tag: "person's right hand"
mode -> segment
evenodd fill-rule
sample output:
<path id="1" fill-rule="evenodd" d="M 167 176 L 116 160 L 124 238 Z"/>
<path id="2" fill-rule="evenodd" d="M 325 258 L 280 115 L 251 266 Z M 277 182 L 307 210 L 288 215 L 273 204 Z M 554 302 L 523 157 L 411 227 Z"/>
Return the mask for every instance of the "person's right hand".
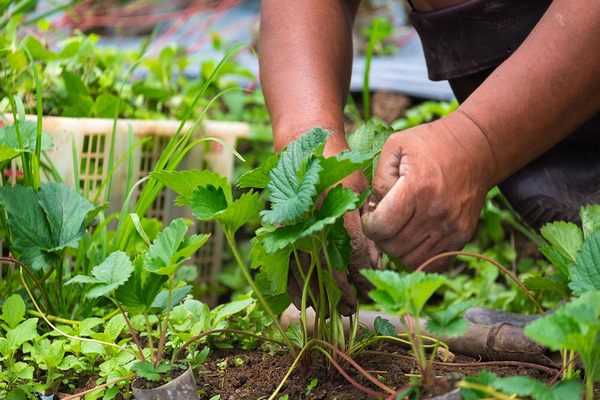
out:
<path id="1" fill-rule="evenodd" d="M 486 194 L 490 187 L 494 161 L 493 154 L 483 134 L 464 116 L 454 115 L 392 135 L 384 145 L 373 181 L 374 199 L 369 202 L 369 212 L 363 216 L 363 227 L 367 236 L 375 242 L 380 249 L 397 258 L 406 266 L 415 268 L 433 256 L 446 251 L 460 250 L 474 234 Z"/>

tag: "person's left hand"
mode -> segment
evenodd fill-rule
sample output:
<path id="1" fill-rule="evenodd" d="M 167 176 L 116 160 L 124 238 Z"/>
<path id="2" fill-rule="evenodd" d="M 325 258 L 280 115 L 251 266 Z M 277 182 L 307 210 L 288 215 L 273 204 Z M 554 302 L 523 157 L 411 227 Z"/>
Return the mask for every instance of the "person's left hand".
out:
<path id="1" fill-rule="evenodd" d="M 486 139 L 467 117 L 459 114 L 448 117 L 392 135 L 384 145 L 373 181 L 374 199 L 368 203 L 369 211 L 363 218 L 364 233 L 385 252 L 397 258 L 406 266 L 415 268 L 433 256 L 446 251 L 460 250 L 474 234 L 486 194 L 491 185 L 491 176 L 494 158 Z"/>

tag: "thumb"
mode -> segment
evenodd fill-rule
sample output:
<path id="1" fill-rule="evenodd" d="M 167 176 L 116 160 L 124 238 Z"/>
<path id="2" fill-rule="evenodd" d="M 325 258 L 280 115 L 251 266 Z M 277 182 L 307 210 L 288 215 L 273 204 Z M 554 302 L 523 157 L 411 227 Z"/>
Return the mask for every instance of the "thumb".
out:
<path id="1" fill-rule="evenodd" d="M 375 207 L 364 214 L 362 218 L 363 228 L 365 235 L 374 241 L 382 241 L 394 237 L 413 218 L 415 211 L 415 206 L 409 186 L 406 177 L 402 176 L 395 182 Z"/>

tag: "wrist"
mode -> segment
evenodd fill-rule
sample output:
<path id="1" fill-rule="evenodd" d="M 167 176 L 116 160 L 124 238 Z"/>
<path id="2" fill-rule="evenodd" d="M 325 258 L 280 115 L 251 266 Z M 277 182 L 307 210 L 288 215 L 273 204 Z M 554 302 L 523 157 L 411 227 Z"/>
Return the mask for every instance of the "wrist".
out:
<path id="1" fill-rule="evenodd" d="M 472 173 L 484 188 L 488 189 L 499 183 L 501 174 L 499 170 L 498 162 L 491 144 L 486 134 L 471 116 L 459 108 L 458 110 L 443 118 L 434 122 L 442 125 L 450 140 L 456 144 L 456 151 L 466 155 L 462 161 L 467 163 Z"/>

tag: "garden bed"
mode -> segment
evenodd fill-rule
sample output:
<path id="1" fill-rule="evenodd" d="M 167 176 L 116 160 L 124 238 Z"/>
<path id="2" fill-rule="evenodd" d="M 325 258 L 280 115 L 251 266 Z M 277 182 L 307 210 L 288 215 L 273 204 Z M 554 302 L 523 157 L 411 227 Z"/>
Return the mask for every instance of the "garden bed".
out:
<path id="1" fill-rule="evenodd" d="M 237 400 L 267 398 L 282 380 L 293 360 L 288 353 L 270 353 L 258 351 L 250 352 L 233 350 L 218 352 L 195 373 L 201 399 L 209 399 L 216 395 L 221 395 L 220 400 Z M 365 399 L 365 394 L 353 386 L 333 369 L 328 369 L 323 361 L 317 358 L 312 360 L 312 365 L 293 372 L 281 393 L 290 399 L 351 400 Z M 552 380 L 559 371 L 549 368 L 545 370 L 526 367 L 517 362 L 484 363 L 466 356 L 457 356 L 454 361 L 455 365 L 439 362 L 435 364 L 435 375 L 447 383 L 434 388 L 434 395 L 446 394 L 465 376 L 474 375 L 484 370 L 493 372 L 500 376 L 510 376 L 515 375 L 528 376 L 548 382 Z M 356 357 L 356 361 L 363 367 L 391 387 L 401 388 L 409 384 L 410 377 L 406 374 L 416 373 L 416 365 L 413 358 L 407 354 L 405 350 L 393 345 L 384 345 L 366 351 Z M 359 383 L 368 387 L 374 387 L 363 378 L 351 372 L 352 377 Z M 352 371 L 348 365 L 343 365 L 348 371 Z"/>

